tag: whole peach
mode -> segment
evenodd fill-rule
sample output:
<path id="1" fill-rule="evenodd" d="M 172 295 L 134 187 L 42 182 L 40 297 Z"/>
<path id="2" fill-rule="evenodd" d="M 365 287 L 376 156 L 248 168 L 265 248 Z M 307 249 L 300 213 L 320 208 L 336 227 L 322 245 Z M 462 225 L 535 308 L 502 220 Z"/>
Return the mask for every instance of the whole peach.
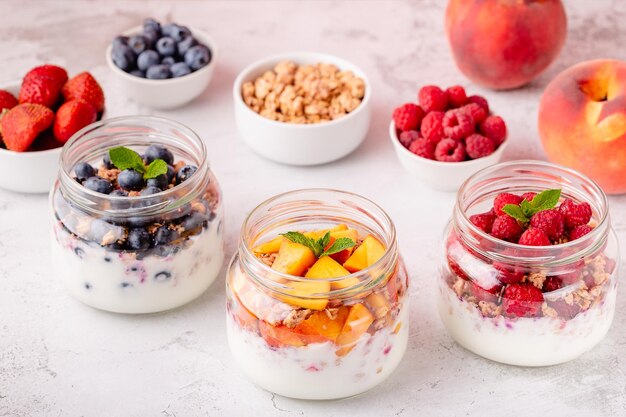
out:
<path id="1" fill-rule="evenodd" d="M 577 169 L 593 179 L 609 194 L 626 193 L 626 62 L 615 60 L 593 60 L 577 64 L 560 73 L 545 89 L 540 103 L 538 121 L 539 132 L 545 152 L 551 161 Z"/>
<path id="2" fill-rule="evenodd" d="M 560 0 L 450 0 L 446 12 L 446 31 L 454 58 L 459 69 L 470 79 L 480 85 L 494 89 L 512 89 L 523 85 L 532 80 L 548 67 L 557 56 L 565 41 L 567 26 L 565 11 Z"/>

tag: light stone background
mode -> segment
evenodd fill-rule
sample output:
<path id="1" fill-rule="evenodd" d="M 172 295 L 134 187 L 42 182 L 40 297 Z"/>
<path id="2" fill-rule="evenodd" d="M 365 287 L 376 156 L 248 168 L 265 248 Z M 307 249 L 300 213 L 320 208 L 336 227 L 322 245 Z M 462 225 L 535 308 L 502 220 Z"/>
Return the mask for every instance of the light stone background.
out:
<path id="1" fill-rule="evenodd" d="M 101 81 L 106 92 L 108 115 L 159 114 L 189 125 L 207 141 L 212 166 L 226 193 L 227 254 L 233 254 L 243 217 L 259 202 L 279 192 L 305 187 L 337 187 L 366 195 L 381 204 L 396 222 L 402 251 L 412 278 L 410 347 L 400 367 L 390 379 L 366 395 L 334 402 L 301 402 L 273 395 L 250 384 L 232 361 L 225 338 L 223 274 L 203 296 L 177 311 L 147 316 L 123 316 L 93 310 L 68 297 L 50 268 L 48 204 L 45 195 L 21 195 L 0 190 L 0 416 L 347 416 L 507 416 L 530 415 L 607 416 L 626 415 L 626 291 L 618 295 L 618 311 L 610 334 L 597 348 L 569 364 L 539 369 L 516 368 L 489 362 L 457 346 L 445 332 L 436 313 L 435 296 L 442 231 L 452 209 L 455 194 L 432 191 L 415 182 L 399 165 L 387 136 L 388 121 L 394 105 L 415 99 L 419 84 L 463 85 L 472 93 L 484 94 L 508 124 L 511 144 L 504 158 L 544 158 L 538 139 L 536 121 L 539 96 L 549 80 L 566 67 L 586 59 L 606 57 L 626 59 L 626 2 L 615 0 L 566 0 L 569 28 L 567 42 L 558 60 L 531 85 L 516 91 L 494 93 L 475 86 L 458 73 L 447 47 L 443 26 L 444 1 L 69 1 L 1 0 L 0 5 L 0 81 L 17 79 L 33 66 L 47 62 L 64 65 L 72 75 L 87 68 Z M 281 166 L 257 157 L 240 141 L 234 123 L 230 88 L 238 71 L 257 58 L 289 50 L 315 50 L 339 55 L 364 68 L 373 84 L 373 120 L 366 142 L 348 158 L 325 166 L 306 168 Z M 221 52 L 213 83 L 199 99 L 176 111 L 156 112 L 127 101 L 105 64 L 104 51 L 110 39 L 149 16 L 199 27 L 214 36 Z M 626 234 L 626 197 L 611 197 L 613 224 L 622 239 Z"/>

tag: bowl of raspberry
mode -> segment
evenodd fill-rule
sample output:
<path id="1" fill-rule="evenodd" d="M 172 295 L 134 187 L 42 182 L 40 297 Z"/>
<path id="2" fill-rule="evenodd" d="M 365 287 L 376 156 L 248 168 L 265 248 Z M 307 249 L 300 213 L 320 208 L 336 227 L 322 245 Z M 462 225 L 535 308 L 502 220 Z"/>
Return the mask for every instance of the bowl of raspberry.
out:
<path id="1" fill-rule="evenodd" d="M 215 68 L 217 49 L 215 43 L 205 32 L 175 23 L 162 23 L 152 18 L 145 18 L 142 26 L 135 27 L 114 38 L 106 51 L 106 59 L 107 63 L 130 98 L 139 103 L 154 108 L 168 109 L 182 106 L 199 96 L 209 85 Z"/>
<path id="2" fill-rule="evenodd" d="M 389 129 L 389 135 L 399 160 L 405 169 L 431 188 L 445 190 L 456 190 L 469 176 L 482 169 L 499 162 L 508 143 L 506 125 L 502 118 L 491 113 L 487 100 L 481 96 L 475 95 L 468 96 L 464 88 L 460 86 L 453 86 L 444 90 L 434 85 L 426 85 L 419 90 L 417 103 L 405 103 L 394 110 Z"/>
<path id="3" fill-rule="evenodd" d="M 468 179 L 459 190 L 452 218 L 444 234 L 444 259 L 439 280 L 439 313 L 446 329 L 459 344 L 471 351 L 490 360 L 521 366 L 548 366 L 573 360 L 599 344 L 611 326 L 615 311 L 618 279 L 619 251 L 617 237 L 610 223 L 608 201 L 600 187 L 587 177 L 571 169 L 540 161 L 511 161 L 486 168 Z"/>

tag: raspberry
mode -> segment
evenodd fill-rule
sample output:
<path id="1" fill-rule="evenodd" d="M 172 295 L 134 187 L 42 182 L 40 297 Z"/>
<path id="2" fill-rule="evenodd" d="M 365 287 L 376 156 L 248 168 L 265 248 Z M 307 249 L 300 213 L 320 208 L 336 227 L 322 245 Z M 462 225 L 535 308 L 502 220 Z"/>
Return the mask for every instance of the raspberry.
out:
<path id="1" fill-rule="evenodd" d="M 502 304 L 506 315 L 510 317 L 530 317 L 537 316 L 541 311 L 543 300 L 543 295 L 541 291 L 533 285 L 529 283 L 517 283 L 507 286 L 504 292 Z"/>
<path id="2" fill-rule="evenodd" d="M 551 244 L 549 239 L 543 230 L 534 228 L 530 228 L 523 232 L 517 244 L 528 246 L 548 246 Z"/>
<path id="3" fill-rule="evenodd" d="M 419 104 L 426 113 L 433 111 L 446 111 L 448 103 L 448 98 L 446 93 L 436 86 L 429 85 L 423 87 L 419 90 L 418 97 Z"/>
<path id="4" fill-rule="evenodd" d="M 592 231 L 594 229 L 590 226 L 585 224 L 586 225 L 581 225 L 577 226 L 569 232 L 569 240 L 572 241 L 580 238 Z"/>
<path id="5" fill-rule="evenodd" d="M 420 136 L 419 132 L 418 132 L 414 130 L 410 130 L 408 131 L 404 131 L 399 134 L 398 138 L 400 142 L 404 147 L 408 149 L 411 143 L 415 140 L 419 138 Z"/>
<path id="6" fill-rule="evenodd" d="M 530 225 L 531 227 L 543 230 L 550 240 L 557 241 L 564 235 L 564 220 L 563 216 L 558 209 L 550 209 L 548 210 L 541 211 L 533 215 L 530 221 Z"/>
<path id="7" fill-rule="evenodd" d="M 454 110 L 450 110 L 446 112 L 442 121 L 444 136 L 456 140 L 460 140 L 470 135 L 474 132 L 474 126 L 473 119 L 467 114 Z"/>
<path id="8" fill-rule="evenodd" d="M 570 229 L 580 225 L 585 225 L 589 223 L 592 215 L 590 204 L 585 202 L 576 204 L 572 199 L 567 199 L 560 205 L 559 210 L 563 215 L 565 222 L 565 226 Z"/>
<path id="9" fill-rule="evenodd" d="M 475 103 L 482 107 L 488 115 L 490 111 L 488 101 L 484 97 L 477 95 L 473 95 L 468 97 L 467 102 L 470 103 Z"/>
<path id="10" fill-rule="evenodd" d="M 476 214 L 469 217 L 470 222 L 480 229 L 487 233 L 490 233 L 492 229 L 493 223 L 496 217 L 493 211 L 480 214 Z"/>
<path id="11" fill-rule="evenodd" d="M 462 142 L 451 139 L 442 139 L 437 145 L 435 151 L 435 156 L 436 160 L 444 162 L 459 162 L 464 161 L 466 156 L 465 147 Z"/>
<path id="12" fill-rule="evenodd" d="M 548 276 L 550 277 L 547 277 L 543 284 L 542 291 L 545 292 L 550 292 L 555 291 L 563 287 L 563 283 L 561 279 L 557 277 L 553 276 Z"/>
<path id="13" fill-rule="evenodd" d="M 579 305 L 575 303 L 569 304 L 564 300 L 557 300 L 559 301 L 547 302 L 548 306 L 556 310 L 559 316 L 566 319 L 571 319 L 575 317 L 580 311 Z"/>
<path id="14" fill-rule="evenodd" d="M 483 107 L 476 103 L 469 103 L 460 108 L 458 110 L 471 116 L 475 124 L 479 124 L 483 122 L 486 118 L 488 114 Z"/>
<path id="15" fill-rule="evenodd" d="M 521 195 L 522 199 L 527 201 L 530 202 L 533 200 L 536 195 L 536 193 L 532 192 L 528 192 Z"/>
<path id="16" fill-rule="evenodd" d="M 480 125 L 480 131 L 486 136 L 492 139 L 497 148 L 506 138 L 507 132 L 506 126 L 502 118 L 498 116 L 488 116 Z"/>
<path id="17" fill-rule="evenodd" d="M 443 126 L 442 122 L 445 114 L 442 112 L 431 112 L 426 115 L 422 121 L 421 128 L 421 132 L 423 136 L 434 144 L 436 144 L 444 137 Z"/>
<path id="18" fill-rule="evenodd" d="M 461 268 L 454 260 L 449 257 L 448 258 L 448 264 L 451 270 L 455 275 L 464 280 L 469 281 L 469 278 Z"/>
<path id="19" fill-rule="evenodd" d="M 396 128 L 402 131 L 417 130 L 424 116 L 424 112 L 421 107 L 413 103 L 406 103 L 394 110 L 393 114 L 393 118 Z"/>
<path id="20" fill-rule="evenodd" d="M 491 139 L 486 137 L 479 134 L 473 134 L 468 136 L 465 141 L 466 145 L 466 149 L 467 153 L 470 158 L 475 159 L 487 156 L 491 154 L 495 151 L 495 147 L 494 143 Z"/>
<path id="21" fill-rule="evenodd" d="M 507 215 L 499 215 L 494 221 L 492 228 L 491 235 L 499 239 L 513 242 L 517 242 L 518 239 L 522 233 L 523 230 L 516 220 L 511 217 Z"/>
<path id="22" fill-rule="evenodd" d="M 446 93 L 448 98 L 448 102 L 449 106 L 453 108 L 457 108 L 463 106 L 467 101 L 467 96 L 464 88 L 460 86 L 453 86 L 446 89 Z"/>
<path id="23" fill-rule="evenodd" d="M 502 211 L 503 207 L 508 204 L 519 205 L 523 199 L 521 197 L 513 194 L 507 193 L 502 193 L 495 197 L 494 202 L 494 211 L 496 215 L 503 215 L 507 214 Z"/>
<path id="24" fill-rule="evenodd" d="M 435 145 L 423 138 L 418 139 L 413 141 L 408 149 L 411 152 L 421 157 L 434 160 L 435 158 Z"/>
<path id="25" fill-rule="evenodd" d="M 524 278 L 525 274 L 523 270 L 519 268 L 512 266 L 506 264 L 501 262 L 494 262 L 493 266 L 497 271 L 497 279 L 504 284 L 513 284 L 519 282 Z"/>
<path id="26" fill-rule="evenodd" d="M 479 301 L 496 302 L 502 289 L 502 285 L 496 285 L 490 288 L 484 288 L 472 281 L 470 281 L 470 294 L 475 297 Z"/>

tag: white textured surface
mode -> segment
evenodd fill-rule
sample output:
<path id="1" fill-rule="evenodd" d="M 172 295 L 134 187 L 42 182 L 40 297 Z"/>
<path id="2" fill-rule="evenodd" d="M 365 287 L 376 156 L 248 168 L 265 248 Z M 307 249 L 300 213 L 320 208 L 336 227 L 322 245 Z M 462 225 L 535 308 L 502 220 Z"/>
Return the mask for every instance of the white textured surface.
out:
<path id="1" fill-rule="evenodd" d="M 557 62 L 533 84 L 521 90 L 496 94 L 478 89 L 461 76 L 452 62 L 443 33 L 443 1 L 259 2 L 39 1 L 0 1 L 0 49 L 2 53 L 0 80 L 17 79 L 37 63 L 52 62 L 66 66 L 71 74 L 87 68 L 105 85 L 109 116 L 153 112 L 125 100 L 102 56 L 108 41 L 116 34 L 137 24 L 146 15 L 183 22 L 207 31 L 219 44 L 221 55 L 212 85 L 198 100 L 176 111 L 158 113 L 189 125 L 207 140 L 214 169 L 225 191 L 227 251 L 232 255 L 243 218 L 254 205 L 275 193 L 301 187 L 339 187 L 371 197 L 387 210 L 398 227 L 400 244 L 412 279 L 410 346 L 399 370 L 384 384 L 363 396 L 335 402 L 301 402 L 278 397 L 252 386 L 234 366 L 226 344 L 223 281 L 221 277 L 197 302 L 165 314 L 135 317 L 103 313 L 84 306 L 68 297 L 49 267 L 47 197 L 0 192 L 0 416 L 299 416 L 457 416 L 469 415 L 492 416 L 540 415 L 597 416 L 626 415 L 626 292 L 619 293 L 615 324 L 599 347 L 574 362 L 556 367 L 526 370 L 485 361 L 454 344 L 439 321 L 435 305 L 436 273 L 442 229 L 453 205 L 453 194 L 425 190 L 402 171 L 387 137 L 388 118 L 395 104 L 414 99 L 419 84 L 464 85 L 472 92 L 486 94 L 493 108 L 509 122 L 511 143 L 504 158 L 544 158 L 535 132 L 538 97 L 548 81 L 560 70 L 583 59 L 605 57 L 626 59 L 626 5 L 619 1 L 567 1 L 570 29 L 565 47 Z M 230 87 L 238 71 L 250 62 L 267 55 L 297 49 L 317 50 L 342 56 L 366 70 L 373 84 L 373 123 L 365 143 L 352 155 L 334 164 L 311 168 L 284 167 L 258 158 L 240 141 L 235 130 Z M 626 197 L 611 197 L 613 221 L 621 239 L 626 235 Z"/>

